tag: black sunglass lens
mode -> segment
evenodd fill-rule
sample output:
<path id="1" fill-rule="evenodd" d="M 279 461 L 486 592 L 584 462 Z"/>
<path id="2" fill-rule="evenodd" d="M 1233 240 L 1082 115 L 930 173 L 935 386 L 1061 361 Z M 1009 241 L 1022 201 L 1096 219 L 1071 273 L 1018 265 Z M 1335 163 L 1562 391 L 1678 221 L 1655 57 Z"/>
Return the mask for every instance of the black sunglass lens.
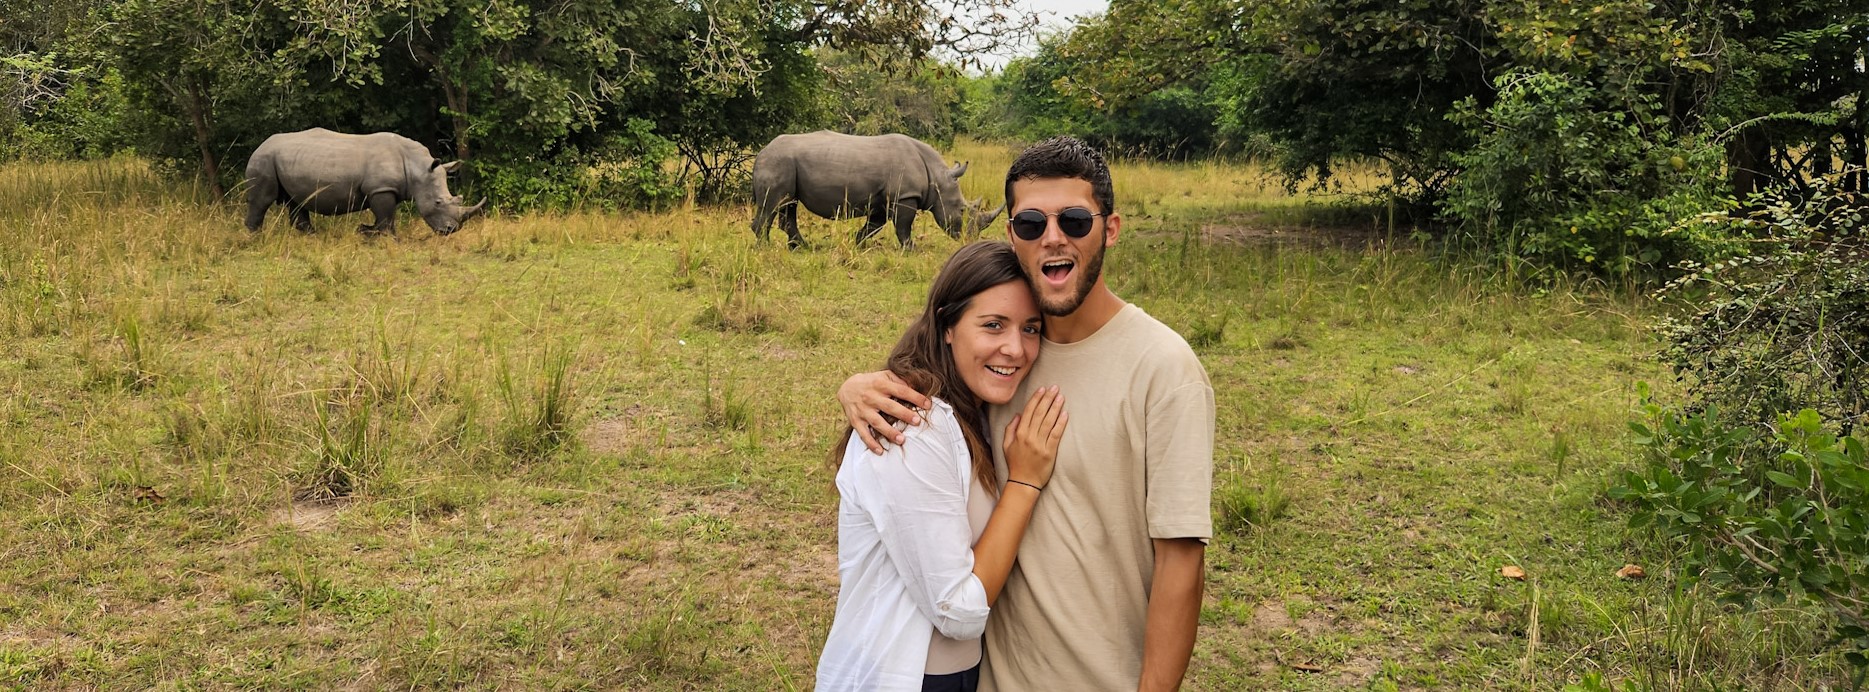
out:
<path id="1" fill-rule="evenodd" d="M 1047 222 L 1047 216 L 1037 211 L 1027 210 L 1014 215 L 1011 221 L 1013 230 L 1018 237 L 1024 240 L 1035 240 L 1043 235 Z"/>
<path id="2" fill-rule="evenodd" d="M 1095 218 L 1094 214 L 1088 210 L 1080 207 L 1073 207 L 1060 212 L 1059 217 L 1060 230 L 1070 237 L 1079 238 L 1086 236 L 1090 230 Z"/>

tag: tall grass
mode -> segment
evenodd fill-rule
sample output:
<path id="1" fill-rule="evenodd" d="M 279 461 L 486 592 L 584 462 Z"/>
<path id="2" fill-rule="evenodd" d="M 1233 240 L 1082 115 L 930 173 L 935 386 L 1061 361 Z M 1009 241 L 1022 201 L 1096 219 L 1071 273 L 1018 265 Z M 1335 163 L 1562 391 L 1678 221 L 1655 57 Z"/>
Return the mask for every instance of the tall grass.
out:
<path id="1" fill-rule="evenodd" d="M 850 240 L 858 222 L 800 218 L 811 252 L 753 243 L 745 207 L 488 217 L 444 239 L 410 218 L 398 238 L 360 239 L 354 218 L 318 219 L 306 235 L 275 217 L 257 234 L 243 230 L 236 209 L 134 161 L 0 166 L 0 536 L 0 647 L 0 687 L 550 687 L 776 689 L 807 680 L 835 601 L 834 496 L 820 463 L 841 418 L 829 394 L 847 373 L 875 368 L 957 242 L 921 219 L 915 251 Z M 1691 594 L 1668 598 L 1666 554 L 1633 538 L 1591 489 L 1619 460 L 1625 383 L 1657 373 L 1640 355 L 1646 304 L 1586 285 L 1514 292 L 1497 269 L 1451 263 L 1402 244 L 1283 241 L 1348 217 L 1329 195 L 1289 196 L 1254 166 L 1115 162 L 1125 232 L 1105 267 L 1113 289 L 1189 339 L 1205 362 L 1217 397 L 1216 535 L 1191 688 L 1553 686 L 1593 671 L 1622 686 L 1815 687 L 1836 680 L 1836 663 L 1812 656 L 1801 613 L 1732 613 Z M 1013 147 L 964 140 L 946 155 L 974 162 L 963 188 L 996 204 Z M 1541 579 L 1536 600 L 1519 584 L 1494 584 L 1495 557 L 1509 551 Z M 1624 561 L 1647 561 L 1655 578 L 1638 585 L 1608 577 Z M 1301 622 L 1283 631 L 1254 618 L 1261 609 Z M 1324 676 L 1292 672 L 1291 661 L 1329 665 Z"/>
<path id="2" fill-rule="evenodd" d="M 574 420 L 577 402 L 572 380 L 575 357 L 568 347 L 560 346 L 547 349 L 538 359 L 535 370 L 522 376 L 515 373 L 503 355 L 498 358 L 498 391 L 507 413 L 500 435 L 503 451 L 513 459 L 532 460 L 548 458 L 575 441 Z"/>
<path id="3" fill-rule="evenodd" d="M 295 500 L 324 501 L 350 497 L 380 495 L 394 482 L 391 453 L 382 427 L 378 423 L 374 406 L 370 401 L 315 401 L 315 425 L 312 435 L 315 439 L 309 466 L 299 474 L 294 494 Z"/>

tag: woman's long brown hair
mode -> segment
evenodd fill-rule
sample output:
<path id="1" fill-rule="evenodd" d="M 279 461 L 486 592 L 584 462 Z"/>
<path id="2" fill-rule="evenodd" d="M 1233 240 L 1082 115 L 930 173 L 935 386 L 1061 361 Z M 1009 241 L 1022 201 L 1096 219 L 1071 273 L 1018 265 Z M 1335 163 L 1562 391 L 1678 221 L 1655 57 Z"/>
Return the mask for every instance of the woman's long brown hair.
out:
<path id="1" fill-rule="evenodd" d="M 939 397 L 953 408 L 969 448 L 975 478 L 996 498 L 999 490 L 985 422 L 985 405 L 962 380 L 944 336 L 957 323 L 978 293 L 1011 281 L 1026 281 L 1011 245 L 997 241 L 980 241 L 962 247 L 947 259 L 934 280 L 922 313 L 907 329 L 889 355 L 884 367 L 906 381 L 910 386 L 930 398 Z M 837 445 L 831 450 L 830 464 L 834 472 L 840 465 L 854 430 L 846 425 Z"/>

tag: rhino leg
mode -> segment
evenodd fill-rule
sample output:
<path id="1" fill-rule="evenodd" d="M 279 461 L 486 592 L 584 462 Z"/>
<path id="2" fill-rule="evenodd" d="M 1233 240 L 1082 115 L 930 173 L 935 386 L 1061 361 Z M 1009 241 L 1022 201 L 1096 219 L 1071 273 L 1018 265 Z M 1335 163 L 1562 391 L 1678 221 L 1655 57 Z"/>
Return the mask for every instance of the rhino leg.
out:
<path id="1" fill-rule="evenodd" d="M 798 204 L 788 204 L 778 211 L 779 226 L 784 230 L 788 237 L 788 247 L 793 250 L 804 249 L 807 245 L 801 235 L 797 225 Z"/>
<path id="2" fill-rule="evenodd" d="M 899 204 L 895 206 L 894 222 L 896 235 L 902 248 L 907 249 L 913 249 L 912 227 L 919 208 L 911 204 Z"/>
<path id="3" fill-rule="evenodd" d="M 373 224 L 358 227 L 360 232 L 369 233 L 394 234 L 395 228 L 395 216 L 397 205 L 399 200 L 395 194 L 390 192 L 378 192 L 370 196 L 367 201 L 368 208 L 375 217 Z"/>
<path id="4" fill-rule="evenodd" d="M 278 202 L 279 192 L 277 181 L 267 176 L 258 176 L 250 179 L 250 186 L 247 192 L 247 204 L 248 208 L 245 220 L 245 226 L 248 231 L 258 231 L 271 207 Z"/>
<path id="5" fill-rule="evenodd" d="M 310 216 L 310 211 L 304 205 L 288 202 L 287 205 L 291 221 L 294 227 L 299 231 L 303 233 L 309 233 L 313 231 Z"/>
<path id="6" fill-rule="evenodd" d="M 878 206 L 867 218 L 865 222 L 856 233 L 855 240 L 859 245 L 865 242 L 875 235 L 881 227 L 888 223 L 887 207 Z"/>
<path id="7" fill-rule="evenodd" d="M 756 202 L 756 210 L 751 227 L 759 244 L 769 241 L 770 227 L 777 213 L 776 205 L 769 204 L 767 200 L 763 199 Z"/>

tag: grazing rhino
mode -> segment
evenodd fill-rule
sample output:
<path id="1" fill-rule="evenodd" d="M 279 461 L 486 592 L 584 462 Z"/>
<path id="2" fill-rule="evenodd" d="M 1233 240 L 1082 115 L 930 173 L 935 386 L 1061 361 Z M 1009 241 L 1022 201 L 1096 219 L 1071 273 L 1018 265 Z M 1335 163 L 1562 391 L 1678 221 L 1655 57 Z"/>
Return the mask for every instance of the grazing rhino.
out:
<path id="1" fill-rule="evenodd" d="M 375 216 L 374 223 L 358 227 L 361 232 L 394 233 L 396 206 L 402 201 L 413 199 L 424 220 L 439 234 L 446 235 L 458 230 L 465 221 L 484 210 L 485 200 L 469 208 L 447 190 L 447 174 L 460 166 L 458 161 L 444 164 L 434 159 L 422 144 L 393 133 L 354 135 L 315 128 L 298 132 L 274 134 L 257 147 L 246 168 L 248 209 L 245 223 L 247 230 L 258 230 L 272 204 L 285 204 L 296 229 L 311 231 L 309 214 L 340 215 L 369 209 Z"/>
<path id="2" fill-rule="evenodd" d="M 805 244 L 797 228 L 797 207 L 801 205 L 821 217 L 836 219 L 863 217 L 867 219 L 855 235 L 858 242 L 865 241 L 891 220 L 902 247 L 912 248 L 911 229 L 916 214 L 923 209 L 932 212 L 936 223 L 951 237 L 985 228 L 1004 208 L 980 213 L 978 203 L 963 200 L 957 180 L 967 169 L 966 162 L 949 169 L 933 147 L 905 135 L 856 136 L 826 131 L 778 136 L 757 154 L 752 173 L 753 199 L 756 211 L 751 227 L 760 242 L 767 241 L 771 222 L 776 214 L 794 249 Z"/>

